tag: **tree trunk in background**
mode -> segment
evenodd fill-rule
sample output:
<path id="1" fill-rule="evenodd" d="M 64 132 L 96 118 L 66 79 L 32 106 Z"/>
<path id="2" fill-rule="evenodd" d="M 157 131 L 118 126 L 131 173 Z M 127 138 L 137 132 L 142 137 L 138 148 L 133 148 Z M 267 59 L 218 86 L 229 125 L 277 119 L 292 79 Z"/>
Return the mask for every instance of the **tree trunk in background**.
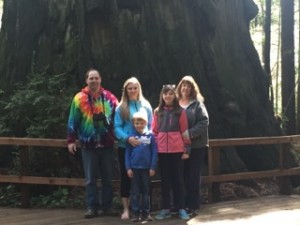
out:
<path id="1" fill-rule="evenodd" d="M 274 102 L 274 98 L 272 84 L 272 80 L 270 64 L 270 57 L 271 37 L 271 0 L 266 0 L 265 3 L 265 9 L 264 28 L 264 33 L 265 35 L 263 49 L 263 56 L 264 68 L 269 78 L 269 83 L 270 87 L 269 91 L 270 91 L 269 95 L 273 106 Z"/>
<path id="2" fill-rule="evenodd" d="M 276 63 L 275 82 L 276 86 L 275 93 L 275 114 L 277 115 L 281 115 L 281 107 L 279 107 L 279 103 L 281 105 L 282 100 L 281 99 L 280 91 L 281 89 L 281 82 L 279 82 L 280 75 L 279 73 L 281 65 L 281 61 L 280 60 L 281 56 L 280 52 L 281 54 L 280 48 L 281 50 L 281 11 L 279 11 L 278 31 L 277 41 L 277 48 Z M 280 119 L 281 121 L 283 120 L 281 119 Z"/>
<path id="3" fill-rule="evenodd" d="M 300 0 L 298 0 L 298 36 L 299 34 L 298 41 L 298 69 L 297 89 L 297 108 L 296 114 L 297 128 L 296 127 L 297 134 L 300 134 Z"/>
<path id="4" fill-rule="evenodd" d="M 281 17 L 282 21 L 281 26 L 281 51 L 282 79 L 282 118 L 285 122 L 284 126 L 287 134 L 295 134 L 296 123 L 295 116 L 295 77 L 294 54 L 294 1 L 281 0 Z"/>
<path id="5" fill-rule="evenodd" d="M 259 22 L 263 28 L 264 30 L 266 16 L 266 12 L 265 8 L 266 4 L 265 5 L 265 0 L 259 0 L 259 3 L 256 3 L 260 5 L 260 7 L 258 6 L 259 8 L 258 9 L 261 14 L 260 18 L 261 17 Z M 262 37 L 261 43 L 263 43 L 265 42 L 265 37 L 263 34 Z M 264 58 L 264 46 L 263 46 L 261 54 Z M 265 44 L 261 44 L 263 45 Z"/>
<path id="6" fill-rule="evenodd" d="M 144 94 L 151 102 L 153 107 L 157 107 L 159 91 L 164 83 L 177 83 L 184 74 L 193 74 L 207 100 L 205 102 L 210 115 L 210 138 L 217 138 L 268 136 L 281 135 L 281 130 L 274 116 L 268 92 L 269 78 L 261 66 L 258 55 L 250 37 L 249 22 L 257 15 L 257 8 L 252 0 L 228 0 L 224 1 L 190 0 L 66 0 L 49 1 L 39 0 L 32 1 L 11 0 L 4 3 L 3 24 L 0 39 L 0 86 L 8 92 L 15 81 L 24 82 L 32 67 L 39 71 L 46 71 L 49 75 L 64 72 L 74 74 L 74 80 L 70 81 L 80 87 L 84 86 L 84 73 L 91 66 L 98 68 L 103 75 L 103 85 L 120 97 L 123 82 L 130 76 L 136 76 L 142 83 Z M 234 148 L 223 153 L 222 171 L 256 170 L 277 167 L 277 153 L 270 147 Z"/>

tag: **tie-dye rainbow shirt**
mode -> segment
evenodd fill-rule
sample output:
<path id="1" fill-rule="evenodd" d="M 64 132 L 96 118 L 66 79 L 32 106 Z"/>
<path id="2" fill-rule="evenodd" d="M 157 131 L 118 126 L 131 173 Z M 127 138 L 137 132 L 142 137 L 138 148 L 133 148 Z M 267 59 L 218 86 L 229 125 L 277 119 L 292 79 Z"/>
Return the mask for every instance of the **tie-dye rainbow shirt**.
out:
<path id="1" fill-rule="evenodd" d="M 113 120 L 115 109 L 118 103 L 117 99 L 110 91 L 106 90 L 101 87 L 97 96 L 92 96 L 87 87 L 81 90 L 81 92 L 77 93 L 73 99 L 71 105 L 68 123 L 67 133 L 68 133 L 67 139 L 68 143 L 74 143 L 77 136 L 83 145 L 91 145 L 89 144 L 97 145 L 110 146 L 114 144 L 113 125 Z M 105 125 L 103 120 L 93 121 L 93 114 L 101 114 L 105 114 L 105 116 L 109 122 L 109 126 Z"/>

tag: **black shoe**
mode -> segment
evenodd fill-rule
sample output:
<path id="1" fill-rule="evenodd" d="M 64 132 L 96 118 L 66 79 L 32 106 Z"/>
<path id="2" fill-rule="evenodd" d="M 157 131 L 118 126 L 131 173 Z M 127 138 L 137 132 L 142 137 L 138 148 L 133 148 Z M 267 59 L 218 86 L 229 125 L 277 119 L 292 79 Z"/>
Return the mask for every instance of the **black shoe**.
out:
<path id="1" fill-rule="evenodd" d="M 139 220 L 139 215 L 133 215 L 131 218 L 131 222 L 138 222 Z"/>
<path id="2" fill-rule="evenodd" d="M 196 213 L 194 209 L 187 208 L 185 209 L 187 214 L 190 216 L 196 215 Z"/>
<path id="3" fill-rule="evenodd" d="M 150 221 L 148 222 L 153 221 L 153 217 L 149 214 L 146 214 L 142 215 L 142 218 L 140 218 L 144 221 Z"/>
<path id="4" fill-rule="evenodd" d="M 89 218 L 93 218 L 98 216 L 98 214 L 97 210 L 89 209 L 88 208 L 84 215 L 84 218 L 89 219 Z"/>

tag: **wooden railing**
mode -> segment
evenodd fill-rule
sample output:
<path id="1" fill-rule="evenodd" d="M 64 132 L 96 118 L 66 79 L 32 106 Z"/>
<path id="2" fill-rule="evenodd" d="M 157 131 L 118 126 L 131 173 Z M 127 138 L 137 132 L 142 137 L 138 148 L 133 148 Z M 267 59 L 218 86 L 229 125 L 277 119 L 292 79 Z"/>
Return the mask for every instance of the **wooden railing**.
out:
<path id="1" fill-rule="evenodd" d="M 219 189 L 219 185 L 223 182 L 254 179 L 272 177 L 279 177 L 280 191 L 281 194 L 290 194 L 290 175 L 300 175 L 300 167 L 288 168 L 287 156 L 291 145 L 300 142 L 300 135 L 296 135 L 294 136 L 264 137 L 225 139 L 211 139 L 209 142 L 210 146 L 208 150 L 208 175 L 202 177 L 202 182 L 208 185 L 208 193 L 209 201 L 218 201 L 220 196 Z M 24 207 L 29 206 L 29 184 L 59 185 L 64 186 L 84 186 L 84 179 L 80 178 L 68 178 L 46 177 L 37 177 L 29 175 L 29 147 L 49 147 L 66 148 L 66 140 L 60 139 L 23 138 L 0 137 L 0 145 L 19 146 L 20 148 L 20 154 L 21 170 L 19 176 L 0 174 L 0 183 L 17 183 L 21 184 L 21 202 Z M 265 171 L 249 172 L 226 174 L 220 174 L 220 151 L 222 147 L 237 146 L 244 146 L 246 145 L 279 145 L 279 148 L 274 148 L 274 150 L 279 149 L 278 165 L 277 169 Z M 118 188 L 118 180 L 113 181 L 114 188 Z M 158 183 L 155 180 L 153 184 Z"/>

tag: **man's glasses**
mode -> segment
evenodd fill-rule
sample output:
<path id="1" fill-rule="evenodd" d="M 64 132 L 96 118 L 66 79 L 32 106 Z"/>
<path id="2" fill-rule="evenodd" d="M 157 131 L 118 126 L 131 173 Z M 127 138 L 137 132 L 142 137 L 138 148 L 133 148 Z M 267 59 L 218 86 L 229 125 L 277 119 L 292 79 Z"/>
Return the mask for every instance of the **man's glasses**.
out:
<path id="1" fill-rule="evenodd" d="M 176 88 L 176 85 L 174 84 L 167 84 L 163 85 L 163 88 L 167 88 L 174 89 Z"/>

